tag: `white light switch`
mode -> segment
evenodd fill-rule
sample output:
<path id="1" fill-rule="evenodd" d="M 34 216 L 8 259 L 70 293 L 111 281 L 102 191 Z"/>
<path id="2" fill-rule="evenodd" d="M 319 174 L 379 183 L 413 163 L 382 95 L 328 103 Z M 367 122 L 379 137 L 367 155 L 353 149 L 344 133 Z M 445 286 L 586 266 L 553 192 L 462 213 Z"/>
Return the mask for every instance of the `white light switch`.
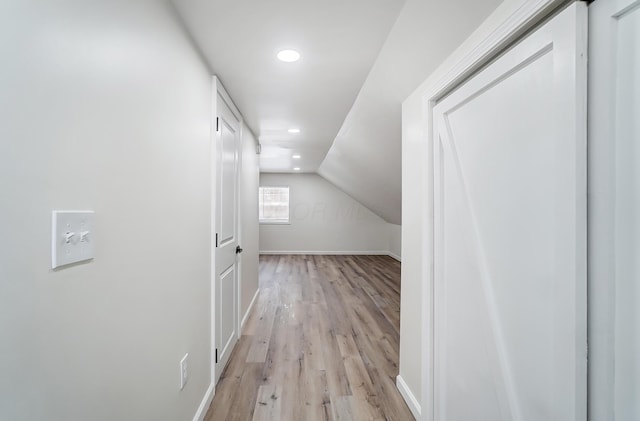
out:
<path id="1" fill-rule="evenodd" d="M 53 211 L 52 216 L 52 268 L 56 268 L 61 266 L 92 259 L 94 256 L 94 240 L 93 236 L 94 224 L 94 211 Z"/>

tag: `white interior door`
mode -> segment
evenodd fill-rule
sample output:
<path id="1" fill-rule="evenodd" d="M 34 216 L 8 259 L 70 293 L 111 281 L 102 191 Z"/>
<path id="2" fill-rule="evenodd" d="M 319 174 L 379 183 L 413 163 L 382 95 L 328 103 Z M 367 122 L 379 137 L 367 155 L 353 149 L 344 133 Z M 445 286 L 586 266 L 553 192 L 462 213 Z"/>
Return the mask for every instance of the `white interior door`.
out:
<path id="1" fill-rule="evenodd" d="M 589 170 L 590 174 L 589 217 L 589 333 L 590 351 L 589 402 L 590 420 L 640 421 L 640 216 L 640 77 L 640 0 L 597 0 L 589 8 L 589 55 Z"/>
<path id="2" fill-rule="evenodd" d="M 586 58 L 586 5 L 573 3 L 434 106 L 434 338 L 433 419 L 440 421 L 533 421 L 550 420 L 565 421 L 586 419 Z"/>
<path id="3" fill-rule="evenodd" d="M 238 284 L 239 280 L 238 267 L 236 256 L 238 243 L 238 169 L 241 145 L 240 130 L 240 121 L 233 113 L 223 97 L 218 94 L 217 99 L 217 164 L 216 215 L 215 224 L 216 230 L 215 283 L 214 328 L 215 342 L 215 382 L 217 382 L 238 339 Z"/>

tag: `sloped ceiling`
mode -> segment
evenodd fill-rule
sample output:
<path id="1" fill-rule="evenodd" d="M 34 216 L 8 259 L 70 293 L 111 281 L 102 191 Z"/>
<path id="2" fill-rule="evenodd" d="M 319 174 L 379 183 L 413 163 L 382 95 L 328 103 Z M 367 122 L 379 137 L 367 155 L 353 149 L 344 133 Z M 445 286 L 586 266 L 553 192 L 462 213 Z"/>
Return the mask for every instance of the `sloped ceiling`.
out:
<path id="1" fill-rule="evenodd" d="M 243 115 L 246 122 L 261 142 L 260 168 L 264 172 L 292 172 L 294 167 L 300 167 L 302 172 L 316 172 L 339 130 L 405 1 L 400 0 L 173 0 L 178 12 L 212 70 L 222 82 Z M 294 63 L 283 63 L 276 59 L 276 53 L 282 49 L 295 49 L 301 53 L 301 59 Z M 300 128 L 300 133 L 294 134 L 288 133 L 288 128 Z M 293 160 L 293 154 L 302 156 Z"/>
<path id="2" fill-rule="evenodd" d="M 318 171 L 318 173 L 382 217 L 387 221 L 396 224 L 401 224 L 401 102 L 443 62 L 488 16 L 500 4 L 502 0 L 408 0 L 401 12 L 351 109 Z"/>
<path id="3" fill-rule="evenodd" d="M 300 167 L 301 172 L 317 172 L 390 223 L 401 224 L 401 102 L 438 67 L 499 4 L 501 0 L 306 0 L 171 0 L 212 70 L 221 80 L 262 145 L 260 167 L 262 172 L 294 172 L 294 167 Z M 303 56 L 297 63 L 282 63 L 275 59 L 276 52 L 284 48 L 296 48 Z M 290 134 L 286 130 L 293 127 L 300 128 L 301 134 Z"/>

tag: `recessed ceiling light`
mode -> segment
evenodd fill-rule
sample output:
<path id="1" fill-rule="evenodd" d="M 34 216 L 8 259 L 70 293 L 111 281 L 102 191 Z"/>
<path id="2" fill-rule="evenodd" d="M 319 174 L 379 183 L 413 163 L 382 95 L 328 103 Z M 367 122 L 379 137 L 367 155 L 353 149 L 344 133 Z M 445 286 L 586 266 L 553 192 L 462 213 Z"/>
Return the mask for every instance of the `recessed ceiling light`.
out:
<path id="1" fill-rule="evenodd" d="M 297 154 L 296 154 L 291 157 L 294 159 L 300 159 L 301 157 L 301 155 Z"/>
<path id="2" fill-rule="evenodd" d="M 302 169 L 299 167 L 294 167 L 293 170 L 295 171 L 299 171 Z"/>
<path id="3" fill-rule="evenodd" d="M 287 130 L 289 131 L 287 132 L 292 133 L 300 133 L 300 129 L 298 128 L 291 128 Z"/>
<path id="4" fill-rule="evenodd" d="M 294 50 L 282 50 L 277 53 L 277 58 L 280 60 L 284 62 L 295 62 L 299 60 L 300 58 L 300 53 Z"/>

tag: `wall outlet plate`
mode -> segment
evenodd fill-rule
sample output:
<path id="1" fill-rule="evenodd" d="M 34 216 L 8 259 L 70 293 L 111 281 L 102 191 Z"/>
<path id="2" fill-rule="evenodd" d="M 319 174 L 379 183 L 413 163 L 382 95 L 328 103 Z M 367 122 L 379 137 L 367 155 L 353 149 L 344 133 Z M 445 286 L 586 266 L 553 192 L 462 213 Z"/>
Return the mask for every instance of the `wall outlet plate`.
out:
<path id="1" fill-rule="evenodd" d="M 74 263 L 92 259 L 94 256 L 94 211 L 52 211 L 52 267 L 53 269 Z"/>
<path id="2" fill-rule="evenodd" d="M 188 359 L 189 355 L 187 352 L 180 362 L 180 390 L 184 389 L 185 386 L 188 380 Z"/>

